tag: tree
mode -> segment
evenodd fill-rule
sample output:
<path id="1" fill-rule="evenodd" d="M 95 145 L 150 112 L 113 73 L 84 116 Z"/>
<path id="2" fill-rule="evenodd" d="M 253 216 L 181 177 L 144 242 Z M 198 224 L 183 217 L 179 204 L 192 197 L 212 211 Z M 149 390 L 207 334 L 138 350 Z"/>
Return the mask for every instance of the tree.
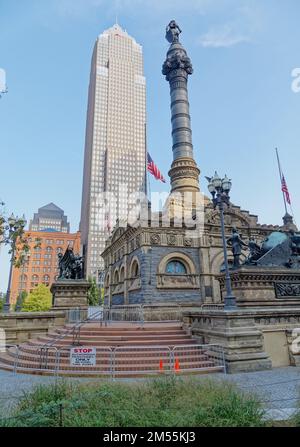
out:
<path id="1" fill-rule="evenodd" d="M 89 277 L 88 280 L 90 284 L 90 287 L 88 293 L 88 304 L 91 306 L 95 306 L 99 304 L 100 296 L 100 291 L 97 285 L 96 280 L 95 278 Z"/>
<path id="2" fill-rule="evenodd" d="M 0 294 L 0 312 L 2 312 L 4 303 L 5 303 L 6 294 Z"/>
<path id="3" fill-rule="evenodd" d="M 17 300 L 15 304 L 14 309 L 15 311 L 19 309 L 22 309 L 23 305 L 25 300 L 28 295 L 28 294 L 24 289 L 18 296 Z"/>
<path id="4" fill-rule="evenodd" d="M 23 304 L 22 311 L 26 312 L 30 312 L 47 311 L 52 307 L 52 295 L 48 287 L 43 284 L 39 284 L 25 299 Z"/>

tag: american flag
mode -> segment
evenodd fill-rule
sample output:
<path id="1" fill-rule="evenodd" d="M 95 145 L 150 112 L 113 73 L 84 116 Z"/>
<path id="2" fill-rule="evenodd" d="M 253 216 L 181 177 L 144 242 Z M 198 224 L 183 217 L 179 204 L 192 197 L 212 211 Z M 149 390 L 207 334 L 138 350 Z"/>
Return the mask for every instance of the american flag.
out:
<path id="1" fill-rule="evenodd" d="M 282 191 L 284 194 L 286 201 L 290 206 L 291 204 L 291 202 L 289 193 L 288 189 L 284 175 L 282 175 L 281 180 L 281 187 Z"/>
<path id="2" fill-rule="evenodd" d="M 166 183 L 165 179 L 156 165 L 153 161 L 151 157 L 148 152 L 147 157 L 147 170 L 154 176 L 156 180 L 159 180 L 163 182 L 164 183 Z"/>

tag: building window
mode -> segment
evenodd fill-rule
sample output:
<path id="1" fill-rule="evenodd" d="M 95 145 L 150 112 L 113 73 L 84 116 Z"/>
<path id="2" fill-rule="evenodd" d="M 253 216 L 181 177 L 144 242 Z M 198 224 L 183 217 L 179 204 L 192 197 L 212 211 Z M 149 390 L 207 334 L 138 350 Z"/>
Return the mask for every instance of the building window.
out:
<path id="1" fill-rule="evenodd" d="M 115 285 L 119 283 L 119 273 L 117 269 L 114 274 L 114 283 Z"/>
<path id="2" fill-rule="evenodd" d="M 53 249 L 51 248 L 53 247 L 48 246 L 47 248 L 46 246 L 46 251 L 47 253 L 51 253 Z"/>
<path id="3" fill-rule="evenodd" d="M 187 271 L 185 266 L 181 261 L 177 260 L 172 260 L 167 263 L 166 269 L 166 273 L 176 275 L 176 274 L 181 275 L 187 274 Z"/>
<path id="4" fill-rule="evenodd" d="M 130 272 L 131 274 L 131 278 L 137 278 L 139 275 L 140 274 L 138 261 L 136 260 L 134 260 L 131 266 Z"/>

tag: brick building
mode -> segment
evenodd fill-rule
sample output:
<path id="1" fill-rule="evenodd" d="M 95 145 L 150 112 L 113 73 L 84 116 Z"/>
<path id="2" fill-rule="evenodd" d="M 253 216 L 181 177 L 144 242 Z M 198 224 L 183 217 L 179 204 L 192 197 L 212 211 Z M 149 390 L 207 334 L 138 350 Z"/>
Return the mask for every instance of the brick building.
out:
<path id="1" fill-rule="evenodd" d="M 75 253 L 80 253 L 80 232 L 74 233 L 69 233 L 53 231 L 26 231 L 24 237 L 28 240 L 30 248 L 28 259 L 22 268 L 13 268 L 11 291 L 11 303 L 15 303 L 21 291 L 29 292 L 41 283 L 50 286 L 56 279 L 58 272 L 58 253 L 65 251 L 68 245 L 73 247 Z M 38 247 L 36 241 L 40 241 Z"/>

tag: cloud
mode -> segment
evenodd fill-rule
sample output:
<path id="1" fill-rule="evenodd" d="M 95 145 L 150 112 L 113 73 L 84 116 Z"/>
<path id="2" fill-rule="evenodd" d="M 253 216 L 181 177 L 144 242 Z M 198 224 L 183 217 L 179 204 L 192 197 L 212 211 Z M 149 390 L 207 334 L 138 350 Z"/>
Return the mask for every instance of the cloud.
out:
<path id="1" fill-rule="evenodd" d="M 201 36 L 197 39 L 197 43 L 204 47 L 220 48 L 221 47 L 230 47 L 238 44 L 244 42 L 248 42 L 251 40 L 249 36 L 243 34 L 235 31 L 231 25 L 228 24 L 218 28 L 213 28 L 206 33 Z"/>

